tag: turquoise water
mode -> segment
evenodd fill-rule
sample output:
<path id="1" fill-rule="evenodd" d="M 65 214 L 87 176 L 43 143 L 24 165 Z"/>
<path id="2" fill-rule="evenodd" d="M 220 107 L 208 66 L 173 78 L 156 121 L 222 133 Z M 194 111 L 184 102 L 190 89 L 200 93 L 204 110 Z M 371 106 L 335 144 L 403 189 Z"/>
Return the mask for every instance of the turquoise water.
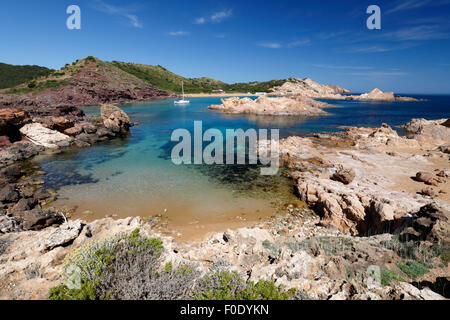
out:
<path id="1" fill-rule="evenodd" d="M 327 101 L 340 107 L 327 110 L 333 115 L 318 118 L 224 115 L 215 111 L 207 110 L 207 106 L 220 103 L 220 98 L 191 98 L 191 104 L 186 106 L 175 106 L 172 100 L 155 101 L 122 106 L 123 110 L 140 125 L 132 128 L 130 137 L 101 143 L 85 149 L 66 150 L 58 155 L 40 157 L 35 160 L 48 173 L 45 177 L 46 187 L 57 190 L 60 196 L 57 205 L 77 206 L 78 214 L 86 210 L 92 211 L 95 218 L 113 214 L 123 217 L 131 215 L 150 216 L 166 212 L 172 223 L 177 226 L 222 220 L 229 221 L 233 219 L 248 220 L 275 213 L 274 201 L 281 205 L 295 200 L 292 182 L 281 176 L 260 176 L 257 166 L 209 166 L 203 165 L 175 166 L 170 159 L 170 152 L 173 145 L 170 141 L 172 131 L 179 128 L 193 129 L 193 121 L 203 120 L 203 130 L 210 128 L 226 129 L 279 128 L 281 137 L 292 135 L 304 135 L 310 132 L 337 130 L 337 126 L 346 125 L 379 126 L 384 122 L 394 126 L 404 123 L 415 117 L 431 119 L 450 117 L 450 100 L 448 96 L 427 96 L 428 102 L 377 103 L 348 101 Z M 85 108 L 86 114 L 99 114 L 99 108 Z"/>

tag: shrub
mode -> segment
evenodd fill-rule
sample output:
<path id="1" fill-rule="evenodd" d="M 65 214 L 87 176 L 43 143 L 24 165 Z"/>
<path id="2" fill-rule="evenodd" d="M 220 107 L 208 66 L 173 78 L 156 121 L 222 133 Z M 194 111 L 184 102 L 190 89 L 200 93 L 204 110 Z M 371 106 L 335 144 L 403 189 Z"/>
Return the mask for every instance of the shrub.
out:
<path id="1" fill-rule="evenodd" d="M 229 272 L 224 271 L 215 273 L 211 276 L 207 276 L 200 280 L 197 285 L 194 297 L 199 300 L 287 300 L 293 298 L 297 292 L 296 288 L 285 291 L 282 287 L 276 286 L 272 281 L 261 280 L 256 283 L 252 282 L 246 282 L 240 278 L 236 272 Z"/>
<path id="2" fill-rule="evenodd" d="M 438 244 L 435 244 L 431 247 L 420 242 L 411 241 L 403 242 L 398 239 L 398 237 L 392 238 L 392 240 L 380 242 L 381 246 L 385 248 L 393 251 L 400 257 L 404 259 L 411 260 L 419 261 L 423 263 L 428 265 L 434 257 L 438 256 L 445 251 L 445 247 Z"/>
<path id="3" fill-rule="evenodd" d="M 414 261 L 409 261 L 405 263 L 407 264 L 397 264 L 398 268 L 404 272 L 410 279 L 415 280 L 421 276 L 429 272 L 429 270 L 426 266 L 421 263 Z"/>
<path id="4" fill-rule="evenodd" d="M 399 281 L 404 281 L 399 275 L 392 271 L 385 269 L 381 269 L 381 284 L 384 286 L 388 286 L 392 280 Z"/>
<path id="5" fill-rule="evenodd" d="M 48 299 L 51 300 L 97 300 L 97 297 L 94 282 L 81 282 L 81 288 L 77 289 L 69 289 L 66 285 L 61 285 L 51 288 L 49 292 Z"/>
<path id="6" fill-rule="evenodd" d="M 148 238 L 140 235 L 140 230 L 136 229 L 128 235 L 121 233 L 100 241 L 93 242 L 73 252 L 64 262 L 64 278 L 67 282 L 71 276 L 71 272 L 75 270 L 80 279 L 80 288 L 75 289 L 69 288 L 67 283 L 52 288 L 49 293 L 49 299 L 56 300 L 66 300 L 79 299 L 83 300 L 104 299 L 142 300 L 149 299 L 187 299 L 192 296 L 193 286 L 196 274 L 190 267 L 184 266 L 174 270 L 171 264 L 167 264 L 163 272 L 159 273 L 160 257 L 163 247 L 161 240 L 154 238 Z"/>

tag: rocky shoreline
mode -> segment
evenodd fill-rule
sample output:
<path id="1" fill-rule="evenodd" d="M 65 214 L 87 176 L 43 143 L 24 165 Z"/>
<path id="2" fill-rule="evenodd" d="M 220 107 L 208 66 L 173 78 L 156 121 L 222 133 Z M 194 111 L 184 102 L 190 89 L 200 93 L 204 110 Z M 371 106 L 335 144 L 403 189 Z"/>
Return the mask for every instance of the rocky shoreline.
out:
<path id="1" fill-rule="evenodd" d="M 127 135 L 133 123 L 120 108 L 109 104 L 101 106 L 101 117 L 89 117 L 73 105 L 46 107 L 31 101 L 27 107 L 0 109 L 0 203 L 0 299 L 46 299 L 50 288 L 63 282 L 66 257 L 117 233 L 129 233 L 138 228 L 146 236 L 161 239 L 164 245 L 160 269 L 169 263 L 174 266 L 190 265 L 199 276 L 226 269 L 249 281 L 267 280 L 288 289 L 297 289 L 303 299 L 444 299 L 450 297 L 448 290 L 450 245 L 450 174 L 449 169 L 450 119 L 432 120 L 414 119 L 403 126 L 407 136 L 401 136 L 386 124 L 376 128 L 343 127 L 343 132 L 314 134 L 307 137 L 290 137 L 280 141 L 281 161 L 296 184 L 296 193 L 310 208 L 287 204 L 285 215 L 271 218 L 251 227 L 214 234 L 201 241 L 183 243 L 160 233 L 153 220 L 135 217 L 119 220 L 107 218 L 88 223 L 78 220 L 68 220 L 63 211 L 49 207 L 57 195 L 42 187 L 43 181 L 39 178 L 45 173 L 26 166 L 22 161 L 40 153 L 71 146 L 87 147 L 98 142 Z M 257 100 L 230 98 L 220 107 L 209 107 L 228 113 L 303 115 L 326 115 L 322 109 L 330 105 L 313 100 L 321 95 L 348 93 L 344 88 L 319 85 L 311 80 L 305 82 L 315 94 L 271 98 L 261 97 Z M 380 277 L 374 281 L 373 268 Z"/>
<path id="2" fill-rule="evenodd" d="M 289 175 L 296 180 L 299 197 L 307 202 L 313 211 L 305 207 L 287 206 L 285 215 L 276 217 L 247 228 L 215 234 L 201 241 L 183 243 L 161 234 L 152 221 L 135 217 L 119 220 L 107 218 L 88 223 L 79 220 L 66 222 L 64 216 L 54 213 L 54 219 L 32 227 L 28 231 L 8 233 L 0 236 L 0 297 L 11 299 L 46 299 L 50 287 L 60 284 L 63 279 L 64 258 L 73 252 L 119 233 L 128 233 L 138 228 L 146 236 L 161 239 L 164 245 L 161 268 L 169 263 L 174 266 L 190 265 L 199 275 L 224 270 L 234 272 L 251 281 L 266 280 L 288 289 L 298 289 L 303 299 L 449 299 L 447 287 L 450 271 L 448 263 L 450 232 L 448 149 L 448 119 L 430 121 L 416 118 L 404 126 L 410 137 L 400 136 L 387 125 L 377 128 L 348 128 L 343 132 L 328 134 L 316 134 L 306 138 L 292 137 L 280 141 L 283 164 L 290 169 Z M 13 165 L 0 172 L 2 176 L 14 181 L 21 176 L 20 170 Z M 52 199 L 41 189 L 42 197 L 33 196 L 18 201 L 44 203 Z M 27 195 L 9 188 L 11 200 Z M 374 281 L 370 271 L 374 268 L 379 271 L 380 281 Z M 27 222 L 20 222 L 17 226 L 24 230 Z M 398 190 L 398 183 L 407 190 Z M 420 191 L 427 188 L 433 189 L 426 193 Z M 406 178 L 412 185 L 405 186 Z M 53 223 L 51 227 L 36 231 Z"/>
<path id="3" fill-rule="evenodd" d="M 99 142 L 126 136 L 133 125 L 126 113 L 116 106 L 112 105 L 101 105 L 101 118 L 86 117 L 81 110 L 62 116 L 47 115 L 42 109 L 31 113 L 18 109 L 3 109 L 0 115 L 0 119 L 2 134 L 6 134 L 2 138 L 4 148 L 0 152 L 0 163 L 4 168 L 0 170 L 0 233 L 14 232 L 24 230 L 39 230 L 54 224 L 61 224 L 65 218 L 64 213 L 52 208 L 45 208 L 47 204 L 53 202 L 56 196 L 51 190 L 46 190 L 42 188 L 43 181 L 39 177 L 45 174 L 27 166 L 23 161 L 40 153 L 47 152 L 70 146 L 81 147 L 87 147 Z"/>

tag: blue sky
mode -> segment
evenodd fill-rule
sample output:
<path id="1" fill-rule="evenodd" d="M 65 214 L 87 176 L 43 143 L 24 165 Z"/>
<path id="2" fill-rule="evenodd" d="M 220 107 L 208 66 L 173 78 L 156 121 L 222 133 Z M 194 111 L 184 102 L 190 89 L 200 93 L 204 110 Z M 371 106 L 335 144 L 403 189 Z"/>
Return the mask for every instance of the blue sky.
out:
<path id="1" fill-rule="evenodd" d="M 400 93 L 450 93 L 450 0 L 396 0 L 288 1 L 284 0 L 270 1 L 246 0 L 236 1 L 190 0 L 133 0 L 129 1 L 111 0 L 50 0 L 46 1 L 17 0 L 0 2 L 0 61 L 13 64 L 35 64 L 56 68 L 88 55 L 93 55 L 108 61 L 115 60 L 149 64 L 160 64 L 172 71 L 187 77 L 209 76 L 226 82 L 237 82 L 278 79 L 290 77 L 309 77 L 324 83 L 334 83 L 358 92 L 371 90 L 375 87 Z M 81 8 L 82 30 L 68 30 L 66 8 L 74 3 Z M 366 8 L 374 3 L 381 8 L 381 30 L 368 30 Z"/>

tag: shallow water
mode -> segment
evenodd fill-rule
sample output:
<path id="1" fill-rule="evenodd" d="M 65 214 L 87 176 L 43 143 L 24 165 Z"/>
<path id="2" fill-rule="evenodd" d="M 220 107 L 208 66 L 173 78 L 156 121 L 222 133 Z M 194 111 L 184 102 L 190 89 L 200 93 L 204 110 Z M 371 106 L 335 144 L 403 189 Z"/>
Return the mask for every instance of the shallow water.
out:
<path id="1" fill-rule="evenodd" d="M 170 140 L 173 129 L 185 128 L 193 132 L 193 121 L 203 120 L 203 129 L 216 128 L 220 130 L 242 128 L 280 128 L 280 136 L 303 135 L 312 132 L 337 130 L 338 125 L 380 126 L 383 122 L 393 125 L 399 125 L 415 117 L 434 119 L 450 116 L 450 98 L 443 96 L 429 96 L 427 102 L 406 102 L 380 103 L 345 101 L 326 101 L 341 107 L 327 110 L 333 115 L 317 118 L 226 115 L 206 109 L 208 105 L 221 103 L 219 98 L 191 98 L 191 105 L 174 107 L 173 100 L 155 101 L 121 106 L 132 120 L 139 122 L 129 137 L 101 143 L 85 149 L 72 149 L 53 156 L 41 156 L 35 159 L 47 174 L 44 178 L 46 187 L 59 191 L 59 199 L 55 206 L 77 207 L 75 217 L 91 220 L 110 215 L 121 217 L 134 216 L 151 217 L 162 213 L 171 228 L 193 237 L 226 227 L 241 226 L 275 214 L 280 206 L 298 201 L 293 194 L 294 184 L 280 173 L 275 176 L 260 176 L 258 166 L 192 165 L 175 166 L 170 159 L 171 145 Z M 99 114 L 99 107 L 85 108 L 86 114 Z"/>

